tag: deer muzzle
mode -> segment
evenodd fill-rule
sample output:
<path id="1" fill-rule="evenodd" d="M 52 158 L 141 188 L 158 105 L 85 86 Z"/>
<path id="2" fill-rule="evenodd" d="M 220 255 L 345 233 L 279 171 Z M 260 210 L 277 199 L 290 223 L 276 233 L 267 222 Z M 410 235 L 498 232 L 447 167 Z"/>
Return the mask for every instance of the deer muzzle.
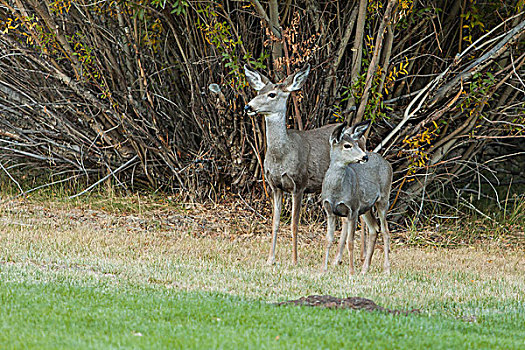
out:
<path id="1" fill-rule="evenodd" d="M 246 114 L 251 116 L 256 114 L 256 112 L 251 106 L 247 104 L 246 106 L 245 104 L 244 110 Z"/>

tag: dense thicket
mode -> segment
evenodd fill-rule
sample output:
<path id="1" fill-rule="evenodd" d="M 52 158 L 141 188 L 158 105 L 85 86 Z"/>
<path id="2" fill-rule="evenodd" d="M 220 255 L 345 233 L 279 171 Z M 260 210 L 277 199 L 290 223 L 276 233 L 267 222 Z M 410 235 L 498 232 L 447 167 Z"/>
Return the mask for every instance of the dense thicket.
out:
<path id="1" fill-rule="evenodd" d="M 264 150 L 264 122 L 242 115 L 242 106 L 254 94 L 246 85 L 241 66 L 248 64 L 277 80 L 308 62 L 313 66 L 306 88 L 290 102 L 290 127 L 312 128 L 337 120 L 373 119 L 368 145 L 385 154 L 395 167 L 395 182 L 392 198 L 400 212 L 409 209 L 420 212 L 424 203 L 451 195 L 465 203 L 464 194 L 474 191 L 477 196 L 498 197 L 497 185 L 523 183 L 525 104 L 524 1 L 429 0 L 351 1 L 326 0 L 250 1 L 128 0 L 113 1 L 55 0 L 0 0 L 0 167 L 17 184 L 21 176 L 45 176 L 44 183 L 76 179 L 88 184 L 108 178 L 125 187 L 149 186 L 179 192 L 196 198 L 215 197 L 225 192 L 246 193 L 261 191 L 261 160 Z"/>

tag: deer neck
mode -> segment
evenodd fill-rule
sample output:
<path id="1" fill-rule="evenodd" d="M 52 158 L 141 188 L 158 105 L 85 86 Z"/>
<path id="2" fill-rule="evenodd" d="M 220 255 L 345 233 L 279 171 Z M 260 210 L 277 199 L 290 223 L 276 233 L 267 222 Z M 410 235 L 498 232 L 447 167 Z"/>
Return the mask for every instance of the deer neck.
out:
<path id="1" fill-rule="evenodd" d="M 339 151 L 335 151 L 331 148 L 330 155 L 330 161 L 329 168 L 331 171 L 331 173 L 337 174 L 337 176 L 344 173 L 347 166 L 344 161 L 341 157 Z"/>
<path id="2" fill-rule="evenodd" d="M 333 186 L 337 186 L 337 188 L 343 188 L 346 181 L 347 173 L 347 166 L 337 153 L 331 151 L 331 158 L 330 162 L 329 167 L 325 175 L 328 179 L 328 180 Z"/>
<path id="3" fill-rule="evenodd" d="M 330 163 L 329 167 L 325 175 L 329 180 L 331 183 L 336 184 L 339 186 L 343 183 L 343 180 L 345 176 L 346 171 L 344 166 L 339 165 L 341 164 L 336 164 L 332 163 Z"/>
<path id="4" fill-rule="evenodd" d="M 286 115 L 285 111 L 282 112 L 269 114 L 265 116 L 266 131 L 266 135 L 267 147 L 269 152 L 276 155 L 281 153 L 285 153 L 289 147 L 290 141 L 286 126 Z"/>

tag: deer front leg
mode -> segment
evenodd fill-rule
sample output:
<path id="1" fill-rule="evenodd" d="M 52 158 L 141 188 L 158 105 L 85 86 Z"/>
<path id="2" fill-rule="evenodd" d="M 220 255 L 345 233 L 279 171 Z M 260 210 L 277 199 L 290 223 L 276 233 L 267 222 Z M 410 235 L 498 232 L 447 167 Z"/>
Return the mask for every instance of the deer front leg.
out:
<path id="1" fill-rule="evenodd" d="M 326 272 L 327 270 L 328 263 L 329 257 L 329 251 L 332 244 L 333 243 L 336 220 L 336 219 L 335 215 L 328 209 L 326 209 L 327 217 L 327 230 L 326 241 L 325 256 L 324 263 L 322 268 L 322 272 Z"/>
<path id="2" fill-rule="evenodd" d="M 347 244 L 347 248 L 349 255 L 349 271 L 350 275 L 354 275 L 355 273 L 354 258 L 354 239 L 356 222 L 357 218 L 352 218 L 350 217 L 347 219 L 348 223 L 347 228 L 349 237 Z"/>
<path id="3" fill-rule="evenodd" d="M 348 218 L 344 217 L 342 219 L 341 217 L 342 226 L 341 231 L 341 235 L 338 247 L 338 251 L 333 263 L 334 266 L 341 264 L 344 249 L 347 237 L 348 227 Z"/>
<path id="4" fill-rule="evenodd" d="M 297 244 L 297 237 L 301 205 L 302 201 L 303 193 L 302 191 L 292 192 L 292 220 L 291 224 L 292 238 L 292 245 L 293 253 L 292 251 L 293 263 L 296 266 L 298 261 Z"/>
<path id="5" fill-rule="evenodd" d="M 273 193 L 273 211 L 272 234 L 272 244 L 267 262 L 270 266 L 275 263 L 275 254 L 277 235 L 279 229 L 280 219 L 282 207 L 282 203 L 283 193 L 281 189 L 272 187 Z"/>
<path id="6" fill-rule="evenodd" d="M 362 269 L 361 274 L 366 274 L 370 266 L 372 257 L 374 250 L 377 237 L 377 233 L 379 228 L 377 222 L 372 215 L 370 211 L 363 215 L 363 217 L 369 229 L 369 233 L 365 260 Z"/>

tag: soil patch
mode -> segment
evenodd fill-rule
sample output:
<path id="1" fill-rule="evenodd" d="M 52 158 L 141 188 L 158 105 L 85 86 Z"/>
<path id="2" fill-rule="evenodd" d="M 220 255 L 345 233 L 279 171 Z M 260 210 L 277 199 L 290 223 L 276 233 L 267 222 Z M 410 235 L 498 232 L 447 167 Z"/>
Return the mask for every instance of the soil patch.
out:
<path id="1" fill-rule="evenodd" d="M 340 298 L 329 295 L 310 295 L 312 296 L 303 297 L 299 299 L 286 301 L 276 304 L 279 306 L 292 304 L 290 305 L 304 306 L 319 307 L 335 309 L 349 309 L 370 311 L 377 311 L 399 315 L 406 315 L 419 313 L 420 309 L 404 310 L 391 310 L 378 305 L 373 301 L 369 299 L 360 297 L 356 297 Z"/>

